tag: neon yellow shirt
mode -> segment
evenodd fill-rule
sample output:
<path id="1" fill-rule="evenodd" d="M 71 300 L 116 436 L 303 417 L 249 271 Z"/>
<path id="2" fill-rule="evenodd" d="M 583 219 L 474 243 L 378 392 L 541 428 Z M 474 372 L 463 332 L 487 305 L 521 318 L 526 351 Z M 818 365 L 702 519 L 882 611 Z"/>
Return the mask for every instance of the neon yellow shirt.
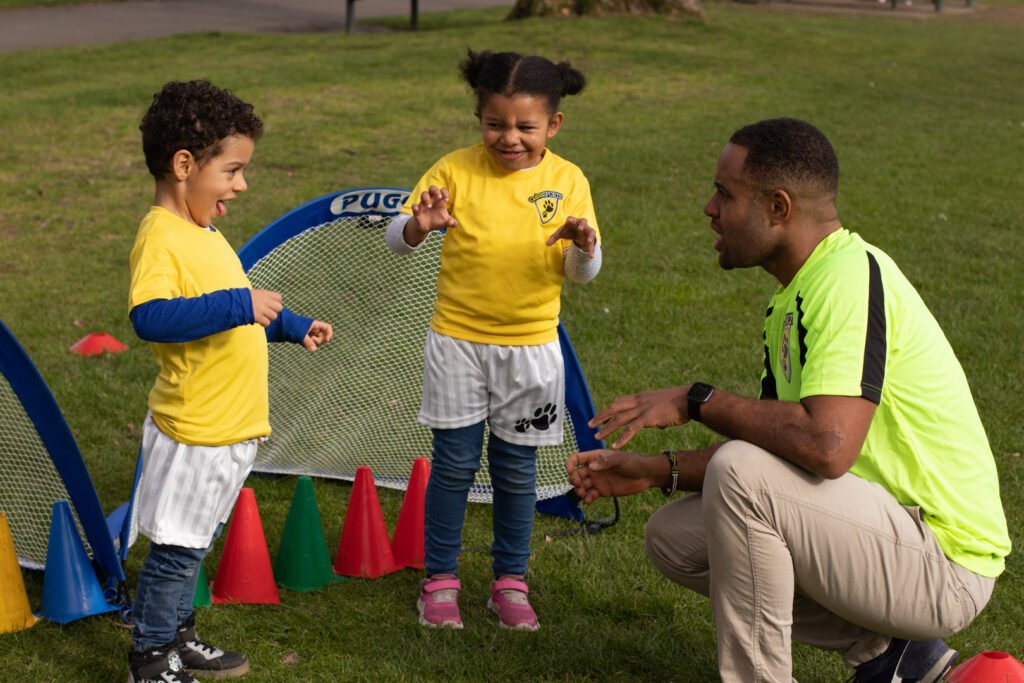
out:
<path id="1" fill-rule="evenodd" d="M 267 341 L 263 328 L 255 323 L 236 327 L 195 341 L 180 343 L 150 343 L 151 348 L 160 369 L 154 386 L 149 395 L 148 405 L 160 430 L 178 442 L 194 445 L 226 445 L 269 434 L 268 363 Z M 251 287 L 238 257 L 220 232 L 198 227 L 161 208 L 153 206 L 141 222 L 131 254 L 131 279 L 129 309 L 151 300 L 198 296 L 224 289 Z"/>
<path id="2" fill-rule="evenodd" d="M 431 329 L 441 334 L 478 343 L 505 345 L 534 345 L 556 341 L 561 289 L 564 277 L 563 252 L 572 242 L 564 239 L 548 248 L 545 241 L 571 216 L 585 219 L 597 231 L 597 225 L 589 184 L 580 169 L 547 149 L 538 166 L 513 173 L 502 169 L 480 144 L 453 152 L 440 159 L 421 179 L 401 211 L 410 215 L 412 206 L 431 185 L 449 190 L 449 212 L 460 224 L 445 233 Z"/>
<path id="3" fill-rule="evenodd" d="M 915 289 L 885 253 L 842 228 L 821 242 L 788 286 L 779 289 L 771 298 L 765 324 L 766 369 L 762 375 L 761 397 L 793 401 L 816 395 L 859 396 L 878 404 L 861 453 L 849 472 L 883 486 L 900 504 L 918 506 L 948 558 L 979 575 L 994 577 L 1001 573 L 1011 548 L 994 459 L 963 371 L 947 339 Z"/>

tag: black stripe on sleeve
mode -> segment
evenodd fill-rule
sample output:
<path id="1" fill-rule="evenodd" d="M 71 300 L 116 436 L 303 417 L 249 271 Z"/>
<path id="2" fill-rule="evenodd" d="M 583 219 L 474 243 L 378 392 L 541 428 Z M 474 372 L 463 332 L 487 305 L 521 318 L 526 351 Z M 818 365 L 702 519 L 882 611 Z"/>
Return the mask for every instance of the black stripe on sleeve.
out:
<path id="1" fill-rule="evenodd" d="M 797 310 L 797 334 L 799 350 L 799 361 L 801 369 L 806 365 L 807 350 L 806 338 L 807 330 L 803 323 L 803 312 L 802 310 L 803 298 L 797 294 L 796 300 Z"/>
<path id="2" fill-rule="evenodd" d="M 764 364 L 765 374 L 761 382 L 761 390 L 759 398 L 765 400 L 777 400 L 778 396 L 776 382 L 772 369 L 767 341 L 767 320 L 773 312 L 773 308 L 769 308 L 765 314 L 766 320 L 765 330 L 763 334 L 764 344 Z"/>
<path id="3" fill-rule="evenodd" d="M 861 384 L 862 397 L 876 404 L 880 404 L 885 372 L 886 354 L 886 322 L 884 292 L 880 268 L 877 261 L 871 253 L 867 253 L 869 269 L 869 295 L 866 333 Z"/>

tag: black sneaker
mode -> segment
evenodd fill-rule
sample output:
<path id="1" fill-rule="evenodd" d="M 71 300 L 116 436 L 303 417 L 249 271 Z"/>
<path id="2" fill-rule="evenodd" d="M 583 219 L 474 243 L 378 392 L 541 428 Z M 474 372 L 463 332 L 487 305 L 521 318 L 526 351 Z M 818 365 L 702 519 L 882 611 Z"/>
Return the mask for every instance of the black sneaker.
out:
<path id="1" fill-rule="evenodd" d="M 195 619 L 194 612 L 178 630 L 174 644 L 180 654 L 180 658 L 185 669 L 195 675 L 218 679 L 240 677 L 249 671 L 249 664 L 245 653 L 224 651 L 201 641 L 195 630 Z"/>
<path id="2" fill-rule="evenodd" d="M 185 672 L 178 652 L 172 643 L 162 647 L 154 648 L 144 652 L 131 651 L 129 655 L 129 661 L 130 675 L 127 683 L 195 683 L 195 679 Z"/>
<path id="3" fill-rule="evenodd" d="M 948 647 L 942 640 L 910 641 L 893 638 L 887 650 L 881 655 L 856 667 L 856 672 L 850 681 L 856 683 L 938 683 L 950 669 L 958 656 L 958 652 Z"/>

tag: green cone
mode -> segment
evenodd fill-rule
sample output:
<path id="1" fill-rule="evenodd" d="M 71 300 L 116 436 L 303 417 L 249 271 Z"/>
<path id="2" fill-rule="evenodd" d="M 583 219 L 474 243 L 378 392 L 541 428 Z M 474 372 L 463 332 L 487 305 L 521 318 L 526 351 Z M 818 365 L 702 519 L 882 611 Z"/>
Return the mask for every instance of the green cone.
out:
<path id="1" fill-rule="evenodd" d="M 199 570 L 199 574 L 196 585 L 193 601 L 193 607 L 206 607 L 210 606 L 212 602 L 209 584 L 206 573 L 204 564 L 200 562 Z"/>
<path id="2" fill-rule="evenodd" d="M 311 480 L 309 476 L 299 476 L 274 567 L 274 574 L 278 585 L 296 591 L 309 591 L 319 589 L 335 580 Z"/>

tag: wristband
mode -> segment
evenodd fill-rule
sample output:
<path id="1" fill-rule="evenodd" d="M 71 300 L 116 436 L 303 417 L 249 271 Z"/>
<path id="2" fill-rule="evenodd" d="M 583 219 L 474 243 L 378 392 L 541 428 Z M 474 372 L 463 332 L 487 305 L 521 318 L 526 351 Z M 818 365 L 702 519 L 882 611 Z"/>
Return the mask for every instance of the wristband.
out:
<path id="1" fill-rule="evenodd" d="M 671 496 L 677 491 L 678 479 L 678 462 L 675 453 L 670 450 L 665 450 L 662 454 L 667 458 L 670 466 L 671 482 L 671 487 L 660 487 L 661 492 L 667 497 Z"/>

